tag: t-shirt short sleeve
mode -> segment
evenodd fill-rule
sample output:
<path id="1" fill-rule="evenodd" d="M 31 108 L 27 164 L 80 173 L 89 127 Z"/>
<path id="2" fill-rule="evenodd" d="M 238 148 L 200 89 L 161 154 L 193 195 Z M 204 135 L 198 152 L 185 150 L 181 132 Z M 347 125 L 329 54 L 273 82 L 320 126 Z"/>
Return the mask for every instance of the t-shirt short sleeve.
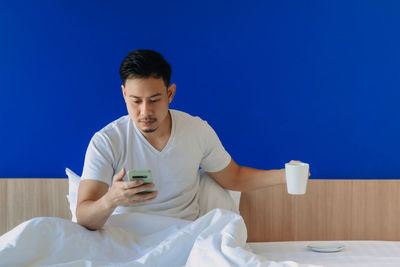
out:
<path id="1" fill-rule="evenodd" d="M 204 121 L 204 131 L 206 135 L 205 138 L 205 147 L 202 159 L 200 163 L 200 167 L 207 172 L 217 172 L 227 167 L 231 160 L 231 156 L 229 154 L 224 148 L 220 140 L 217 135 L 213 129 L 208 123 Z"/>
<path id="2" fill-rule="evenodd" d="M 114 158 L 111 144 L 108 138 L 102 134 L 96 133 L 92 138 L 87 149 L 85 159 L 82 175 L 82 179 L 85 180 L 85 179 L 96 180 L 104 182 L 111 186 L 112 182 L 112 178 L 114 174 L 113 161 L 114 163 L 113 157 Z"/>

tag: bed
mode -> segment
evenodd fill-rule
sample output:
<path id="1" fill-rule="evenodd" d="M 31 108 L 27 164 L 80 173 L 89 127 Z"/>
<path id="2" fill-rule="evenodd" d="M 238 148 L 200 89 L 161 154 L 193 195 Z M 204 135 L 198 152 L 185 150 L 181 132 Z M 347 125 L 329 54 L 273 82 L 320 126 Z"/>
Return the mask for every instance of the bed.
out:
<path id="1" fill-rule="evenodd" d="M 240 212 L 247 229 L 247 239 L 245 244 L 232 244 L 235 240 L 230 240 L 231 255 L 248 259 L 248 255 L 236 249 L 241 246 L 256 255 L 268 260 L 268 266 L 315 266 L 400 266 L 400 180 L 326 180 L 310 179 L 306 195 L 299 196 L 287 195 L 285 185 L 279 185 L 249 193 L 242 193 L 240 201 Z M 23 222 L 35 217 L 58 217 L 69 221 L 71 216 L 66 195 L 68 191 L 68 179 L 0 179 L 0 203 L 1 207 L 0 228 L 0 236 Z M 338 245 L 344 246 L 338 251 L 329 253 L 315 252 L 315 247 Z M 196 265 L 203 265 L 198 261 L 205 258 L 211 252 L 204 252 L 203 248 L 197 251 Z M 237 219 L 228 214 L 226 218 L 226 224 Z M 215 214 L 207 221 L 203 223 L 215 222 Z M 235 262 L 230 259 L 231 265 L 241 265 L 239 261 Z M 258 263 L 263 261 L 253 258 L 245 263 L 253 261 Z M 149 265 L 149 261 L 143 261 L 144 265 Z M 77 266 L 85 266 L 82 261 Z M 207 244 L 207 248 L 216 242 Z"/>

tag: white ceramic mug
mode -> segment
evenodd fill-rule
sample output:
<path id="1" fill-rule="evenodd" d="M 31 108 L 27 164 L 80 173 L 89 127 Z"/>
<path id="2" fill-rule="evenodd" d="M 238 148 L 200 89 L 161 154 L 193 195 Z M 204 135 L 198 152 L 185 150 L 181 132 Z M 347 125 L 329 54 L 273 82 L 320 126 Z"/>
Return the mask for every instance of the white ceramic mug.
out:
<path id="1" fill-rule="evenodd" d="M 305 163 L 286 163 L 285 166 L 286 178 L 287 186 L 287 190 L 289 194 L 298 195 L 304 194 L 306 193 L 307 183 L 309 175 L 309 164 Z"/>

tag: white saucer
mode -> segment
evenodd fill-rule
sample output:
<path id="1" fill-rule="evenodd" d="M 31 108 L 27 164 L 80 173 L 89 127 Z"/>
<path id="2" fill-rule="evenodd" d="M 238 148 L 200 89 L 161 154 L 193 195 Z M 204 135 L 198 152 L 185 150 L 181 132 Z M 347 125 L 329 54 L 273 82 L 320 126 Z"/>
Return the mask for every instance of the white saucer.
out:
<path id="1" fill-rule="evenodd" d="M 328 253 L 329 252 L 338 252 L 344 249 L 345 247 L 345 245 L 344 244 L 336 243 L 314 243 L 307 246 L 309 248 L 313 251 L 318 252 Z"/>

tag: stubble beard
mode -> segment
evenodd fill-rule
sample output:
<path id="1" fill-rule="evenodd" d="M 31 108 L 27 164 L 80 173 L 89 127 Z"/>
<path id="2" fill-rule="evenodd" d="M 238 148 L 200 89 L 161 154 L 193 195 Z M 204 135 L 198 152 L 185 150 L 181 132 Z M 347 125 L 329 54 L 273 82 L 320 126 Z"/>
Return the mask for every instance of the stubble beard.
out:
<path id="1" fill-rule="evenodd" d="M 154 132 L 159 128 L 154 128 L 156 129 L 147 129 L 141 130 L 145 133 L 150 133 Z"/>

